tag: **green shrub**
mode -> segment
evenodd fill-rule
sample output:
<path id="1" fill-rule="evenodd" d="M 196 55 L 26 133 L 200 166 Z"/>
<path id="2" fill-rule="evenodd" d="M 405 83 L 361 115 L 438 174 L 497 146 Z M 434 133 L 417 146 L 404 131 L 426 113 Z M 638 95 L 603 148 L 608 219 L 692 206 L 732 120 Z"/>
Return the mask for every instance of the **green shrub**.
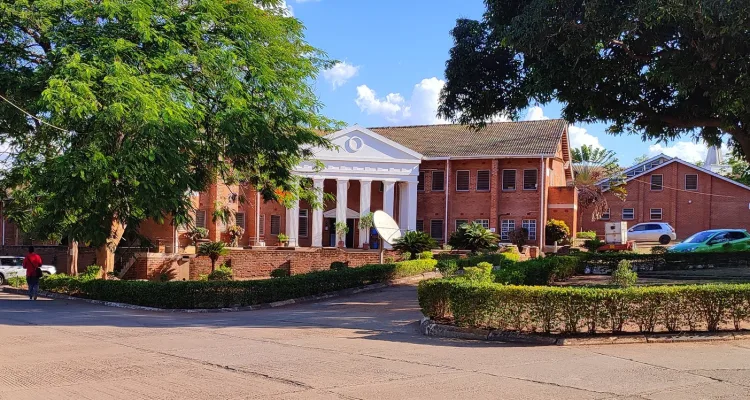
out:
<path id="1" fill-rule="evenodd" d="M 278 279 L 235 281 L 178 281 L 166 282 L 144 281 L 120 281 L 95 279 L 84 282 L 74 279 L 76 287 L 73 291 L 63 292 L 59 284 L 53 291 L 70 294 L 92 299 L 171 309 L 184 308 L 217 308 L 254 305 L 322 294 L 343 289 L 359 287 L 423 273 L 433 271 L 437 260 L 415 260 L 399 263 L 370 265 L 336 271 L 328 270 L 296 275 Z M 71 282 L 71 277 L 64 279 L 43 279 L 47 284 L 52 281 Z M 284 277 L 289 273 L 284 270 Z"/>
<path id="2" fill-rule="evenodd" d="M 439 272 L 444 276 L 442 277 L 447 277 L 455 275 L 459 268 L 457 259 L 453 258 L 444 258 L 437 261 L 437 268 Z"/>
<path id="3" fill-rule="evenodd" d="M 453 248 L 468 250 L 475 252 L 485 251 L 495 249 L 499 240 L 499 236 L 480 224 L 475 222 L 471 222 L 462 225 L 455 231 L 451 235 L 447 243 Z"/>
<path id="4" fill-rule="evenodd" d="M 526 245 L 528 236 L 528 229 L 520 227 L 508 232 L 508 238 L 510 242 L 518 247 L 519 249 Z"/>
<path id="5" fill-rule="evenodd" d="M 545 227 L 545 233 L 547 244 L 552 244 L 555 242 L 561 242 L 566 239 L 570 237 L 570 229 L 564 221 L 560 220 L 550 219 L 547 223 Z"/>
<path id="6" fill-rule="evenodd" d="M 7 284 L 12 287 L 14 288 L 18 288 L 23 287 L 27 285 L 26 277 L 24 276 L 17 276 L 15 277 L 11 277 L 7 279 Z"/>
<path id="7" fill-rule="evenodd" d="M 401 253 L 401 256 L 403 260 L 411 260 L 412 258 L 412 253 L 407 251 Z"/>
<path id="8" fill-rule="evenodd" d="M 632 270 L 632 266 L 629 260 L 621 260 L 618 265 L 618 268 L 612 273 L 611 280 L 611 284 L 622 287 L 627 287 L 635 285 L 637 281 L 638 277 L 637 273 Z"/>
<path id="9" fill-rule="evenodd" d="M 436 248 L 437 244 L 431 236 L 425 232 L 419 231 L 408 231 L 399 238 L 393 246 L 394 249 L 402 253 L 416 254 Z M 409 258 L 403 257 L 408 260 Z"/>
<path id="10" fill-rule="evenodd" d="M 606 243 L 598 238 L 593 238 L 595 239 L 591 239 L 584 241 L 583 247 L 587 249 L 590 252 L 597 252 L 600 247 L 606 244 Z"/>
<path id="11" fill-rule="evenodd" d="M 280 267 L 282 268 L 277 268 L 273 270 L 272 270 L 270 274 L 271 278 L 280 278 L 289 277 L 290 275 L 290 271 L 286 268 Z"/>
<path id="12" fill-rule="evenodd" d="M 418 259 L 433 259 L 434 257 L 432 251 L 426 251 L 419 253 L 417 256 Z"/>
<path id="13" fill-rule="evenodd" d="M 221 264 L 216 270 L 207 275 L 207 281 L 229 281 L 233 280 L 233 270 L 224 264 Z"/>
<path id="14" fill-rule="evenodd" d="M 87 267 L 85 271 L 76 276 L 71 276 L 64 274 L 57 274 L 44 276 L 40 281 L 40 286 L 38 287 L 42 290 L 51 291 L 71 295 L 76 295 L 80 293 L 82 284 L 94 280 L 99 280 L 100 275 L 102 270 L 100 266 L 93 265 Z"/>
<path id="15" fill-rule="evenodd" d="M 664 254 L 667 252 L 667 248 L 663 246 L 653 246 L 650 251 L 651 254 Z"/>
<path id="16" fill-rule="evenodd" d="M 436 279 L 419 282 L 418 299 L 423 312 L 426 316 L 440 320 L 451 319 L 459 326 L 481 327 L 508 330 L 573 333 L 582 331 L 597 332 L 621 332 L 625 326 L 634 326 L 643 332 L 652 332 L 661 327 L 672 332 L 702 328 L 712 331 L 719 329 L 723 323 L 730 323 L 738 330 L 743 323 L 750 323 L 750 284 L 663 286 L 616 288 L 586 288 L 500 285 L 495 283 L 477 282 L 465 279 Z"/>
<path id="17" fill-rule="evenodd" d="M 539 258 L 505 265 L 498 270 L 494 272 L 496 282 L 504 284 L 517 285 L 546 285 L 555 281 L 563 281 L 568 279 L 574 275 L 579 271 L 579 258 L 571 256 L 553 256 L 545 258 Z"/>
<path id="18" fill-rule="evenodd" d="M 348 263 L 340 261 L 335 261 L 331 263 L 330 268 L 332 270 L 342 270 L 348 268 Z"/>
<path id="19" fill-rule="evenodd" d="M 493 278 L 492 274 L 493 266 L 487 262 L 483 262 L 474 267 L 468 267 L 464 268 L 463 278 L 471 281 L 480 282 L 484 282 L 488 283 L 492 282 Z"/>
<path id="20" fill-rule="evenodd" d="M 582 231 L 576 233 L 576 238 L 579 239 L 593 239 L 597 237 L 597 235 L 595 231 Z"/>

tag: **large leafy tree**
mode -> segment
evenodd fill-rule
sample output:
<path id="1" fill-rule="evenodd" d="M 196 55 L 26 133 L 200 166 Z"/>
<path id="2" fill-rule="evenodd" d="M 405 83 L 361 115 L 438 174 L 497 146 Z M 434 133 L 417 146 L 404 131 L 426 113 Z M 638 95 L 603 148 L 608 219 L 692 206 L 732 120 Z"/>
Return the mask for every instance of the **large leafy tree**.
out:
<path id="1" fill-rule="evenodd" d="M 569 121 L 608 121 L 612 133 L 635 133 L 646 139 L 670 140 L 686 134 L 701 137 L 711 144 L 719 143 L 721 132 L 729 133 L 732 143 L 750 160 L 750 60 L 750 4 L 746 1 L 708 0 L 661 1 L 652 0 L 485 0 L 487 10 L 482 21 L 459 19 L 452 33 L 455 43 L 447 63 L 446 78 L 439 114 L 464 123 L 477 125 L 499 113 L 515 118 L 531 101 L 545 103 L 555 99 L 563 104 L 562 116 Z"/>
<path id="2" fill-rule="evenodd" d="M 190 208 L 189 193 L 202 190 L 218 177 L 238 179 L 260 188 L 266 199 L 275 198 L 277 189 L 292 193 L 297 186 L 289 172 L 307 153 L 308 145 L 326 145 L 314 130 L 331 128 L 331 122 L 319 114 L 320 105 L 309 84 L 330 63 L 325 54 L 305 42 L 302 23 L 288 15 L 279 0 L 22 0 L 0 3 L 0 94 L 9 101 L 0 101 L 0 140 L 14 152 L 10 167 L 2 172 L 2 182 L 9 196 L 8 213 L 37 236 L 63 236 L 98 246 L 97 261 L 107 272 L 112 270 L 115 250 L 126 227 L 147 218 L 163 219 L 174 214 L 176 223 L 188 222 Z"/>
<path id="3" fill-rule="evenodd" d="M 598 219 L 609 206 L 605 194 L 605 190 L 624 200 L 626 196 L 624 182 L 616 155 L 613 151 L 582 144 L 581 148 L 572 148 L 572 155 L 574 178 L 574 184 L 578 192 L 578 205 L 582 211 L 591 211 L 593 220 Z M 600 184 L 604 179 L 608 179 L 605 184 Z M 580 220 L 585 213 L 581 212 Z"/>

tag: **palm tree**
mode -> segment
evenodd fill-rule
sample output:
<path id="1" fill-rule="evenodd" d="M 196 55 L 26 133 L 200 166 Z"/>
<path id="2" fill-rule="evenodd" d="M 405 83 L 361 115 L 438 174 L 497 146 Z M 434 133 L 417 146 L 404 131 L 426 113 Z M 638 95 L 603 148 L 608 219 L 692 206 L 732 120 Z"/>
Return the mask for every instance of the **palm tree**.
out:
<path id="1" fill-rule="evenodd" d="M 197 255 L 202 256 L 208 256 L 211 261 L 211 272 L 215 272 L 215 266 L 216 262 L 220 256 L 225 256 L 229 252 L 224 243 L 220 241 L 212 242 L 205 243 L 200 246 L 198 250 Z"/>
<path id="2" fill-rule="evenodd" d="M 613 151 L 582 144 L 581 148 L 572 149 L 574 184 L 578 191 L 578 203 L 581 210 L 592 210 L 592 220 L 598 220 L 604 211 L 609 208 L 604 192 L 606 190 L 613 194 L 619 199 L 624 200 L 627 194 L 624 185 L 624 179 L 621 172 L 616 155 Z M 609 180 L 603 184 L 597 185 L 597 183 L 605 179 Z M 581 226 L 583 211 L 578 225 Z"/>
<path id="3" fill-rule="evenodd" d="M 458 230 L 452 233 L 448 243 L 453 248 L 470 250 L 473 252 L 488 250 L 496 246 L 499 240 L 499 237 L 488 229 L 483 227 L 481 224 L 475 222 L 471 222 L 466 224 L 461 225 Z"/>

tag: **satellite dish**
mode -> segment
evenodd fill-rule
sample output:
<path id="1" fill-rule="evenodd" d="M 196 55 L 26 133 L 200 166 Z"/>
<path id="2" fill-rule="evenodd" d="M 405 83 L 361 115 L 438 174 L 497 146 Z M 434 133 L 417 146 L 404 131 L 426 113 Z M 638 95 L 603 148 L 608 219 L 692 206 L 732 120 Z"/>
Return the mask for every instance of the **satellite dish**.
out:
<path id="1" fill-rule="evenodd" d="M 401 230 L 395 220 L 389 215 L 383 211 L 379 210 L 374 212 L 373 217 L 373 224 L 378 233 L 386 243 L 393 245 L 401 236 Z"/>

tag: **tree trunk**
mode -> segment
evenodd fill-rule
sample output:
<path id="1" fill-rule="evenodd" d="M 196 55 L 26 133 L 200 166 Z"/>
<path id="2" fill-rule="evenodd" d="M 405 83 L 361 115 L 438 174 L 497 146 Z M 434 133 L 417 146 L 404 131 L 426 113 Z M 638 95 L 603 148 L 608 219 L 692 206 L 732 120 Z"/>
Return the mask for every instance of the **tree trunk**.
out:
<path id="1" fill-rule="evenodd" d="M 107 279 L 109 273 L 114 271 L 115 257 L 115 252 L 124 232 L 126 226 L 120 222 L 117 216 L 113 216 L 111 221 L 110 232 L 105 243 L 100 246 L 96 251 L 96 259 L 97 263 L 102 269 L 102 274 L 104 279 Z"/>
<path id="2" fill-rule="evenodd" d="M 69 275 L 74 276 L 78 274 L 78 242 L 69 238 L 68 252 L 69 268 Z"/>

